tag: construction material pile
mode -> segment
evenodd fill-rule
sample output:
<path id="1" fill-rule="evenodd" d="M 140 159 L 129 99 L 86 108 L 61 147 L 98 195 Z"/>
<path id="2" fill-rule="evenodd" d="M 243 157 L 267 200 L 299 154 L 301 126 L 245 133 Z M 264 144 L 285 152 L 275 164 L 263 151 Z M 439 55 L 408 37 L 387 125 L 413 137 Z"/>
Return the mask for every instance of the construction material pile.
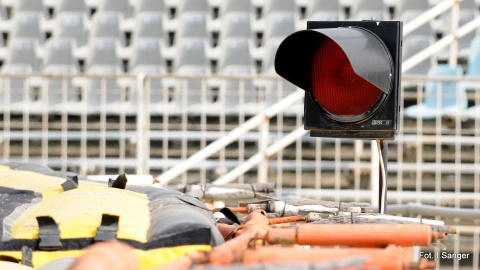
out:
<path id="1" fill-rule="evenodd" d="M 2 221 L 0 249 L 0 269 L 40 269 L 44 270 L 117 269 L 349 269 L 434 269 L 436 264 L 423 258 L 414 262 L 413 246 L 430 246 L 456 231 L 436 220 L 405 218 L 372 213 L 365 203 L 344 203 L 307 200 L 277 200 L 270 195 L 274 192 L 273 184 L 193 185 L 177 187 L 177 191 L 148 186 L 127 185 L 127 177 L 122 175 L 108 184 L 94 183 L 71 174 L 53 171 L 43 167 L 18 164 L 0 165 L 0 217 Z"/>

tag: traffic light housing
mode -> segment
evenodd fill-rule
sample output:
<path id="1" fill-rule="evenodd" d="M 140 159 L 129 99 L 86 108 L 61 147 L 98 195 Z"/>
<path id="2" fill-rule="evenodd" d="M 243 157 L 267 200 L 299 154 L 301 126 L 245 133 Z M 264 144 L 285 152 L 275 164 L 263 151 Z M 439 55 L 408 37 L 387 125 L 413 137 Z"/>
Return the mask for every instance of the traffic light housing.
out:
<path id="1" fill-rule="evenodd" d="M 400 101 L 399 87 L 401 79 L 401 51 L 402 23 L 398 21 L 312 21 L 307 23 L 307 30 L 298 31 L 285 38 L 279 46 L 275 59 L 275 69 L 278 74 L 295 85 L 305 90 L 304 121 L 305 129 L 310 130 L 311 137 L 325 137 L 369 139 L 393 139 L 398 129 Z"/>

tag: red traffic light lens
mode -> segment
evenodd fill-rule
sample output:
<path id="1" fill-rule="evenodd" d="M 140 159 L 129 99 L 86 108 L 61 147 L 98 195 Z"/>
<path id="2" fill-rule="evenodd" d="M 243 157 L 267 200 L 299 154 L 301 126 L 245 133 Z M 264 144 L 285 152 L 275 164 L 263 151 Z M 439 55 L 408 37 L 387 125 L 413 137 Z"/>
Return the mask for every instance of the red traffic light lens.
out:
<path id="1" fill-rule="evenodd" d="M 330 39 L 326 37 L 318 45 L 313 55 L 311 71 L 311 85 L 312 93 L 318 104 L 322 108 L 327 112 L 329 117 L 340 122 L 359 122 L 368 118 L 369 114 L 373 112 L 382 98 L 384 94 L 380 89 L 355 73 L 351 64 L 347 56 L 340 46 Z"/>

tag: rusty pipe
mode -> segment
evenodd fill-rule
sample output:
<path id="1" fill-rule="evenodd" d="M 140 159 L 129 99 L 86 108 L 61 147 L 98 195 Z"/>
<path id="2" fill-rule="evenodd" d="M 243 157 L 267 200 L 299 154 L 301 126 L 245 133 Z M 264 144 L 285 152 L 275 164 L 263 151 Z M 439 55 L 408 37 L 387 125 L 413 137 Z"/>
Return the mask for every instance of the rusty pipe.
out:
<path id="1" fill-rule="evenodd" d="M 274 262 L 272 263 L 282 264 L 299 262 L 306 263 L 315 263 L 324 262 L 332 260 L 340 260 L 360 256 L 367 258 L 366 262 L 361 265 L 366 268 L 393 269 L 403 270 L 408 269 L 414 269 L 421 266 L 424 269 L 430 269 L 434 266 L 434 262 L 423 260 L 418 263 L 411 262 L 410 260 L 404 258 L 402 250 L 394 246 L 390 246 L 386 248 L 319 248 L 307 250 L 303 249 L 284 247 L 263 247 L 255 249 L 249 249 L 241 251 L 237 251 L 235 255 L 232 256 L 235 260 L 229 263 L 241 263 L 244 265 L 253 265 L 259 263 Z M 215 265 L 225 265 L 225 261 L 218 261 L 210 254 L 208 262 Z"/>
<path id="2" fill-rule="evenodd" d="M 300 222 L 304 222 L 308 219 L 307 218 L 306 216 L 287 216 L 289 217 L 271 218 L 269 220 L 269 224 L 271 225 L 276 224 L 291 223 Z"/>
<path id="3" fill-rule="evenodd" d="M 259 236 L 270 244 L 288 244 L 311 245 L 336 245 L 358 247 L 382 247 L 391 244 L 402 246 L 429 246 L 431 242 L 444 237 L 444 234 L 432 230 L 431 226 L 423 224 L 404 224 L 400 225 L 388 224 L 306 224 L 293 228 L 271 229 L 264 235 Z"/>

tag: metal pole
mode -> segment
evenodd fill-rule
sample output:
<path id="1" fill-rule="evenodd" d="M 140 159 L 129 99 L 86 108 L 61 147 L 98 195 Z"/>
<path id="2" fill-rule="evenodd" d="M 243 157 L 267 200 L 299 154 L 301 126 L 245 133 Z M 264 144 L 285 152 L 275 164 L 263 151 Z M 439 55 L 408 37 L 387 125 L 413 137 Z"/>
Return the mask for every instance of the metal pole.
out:
<path id="1" fill-rule="evenodd" d="M 386 212 L 387 200 L 387 173 L 388 151 L 388 145 L 386 141 L 382 140 L 377 140 L 379 153 L 379 160 L 380 164 L 379 173 L 379 213 L 381 214 L 385 214 Z"/>

